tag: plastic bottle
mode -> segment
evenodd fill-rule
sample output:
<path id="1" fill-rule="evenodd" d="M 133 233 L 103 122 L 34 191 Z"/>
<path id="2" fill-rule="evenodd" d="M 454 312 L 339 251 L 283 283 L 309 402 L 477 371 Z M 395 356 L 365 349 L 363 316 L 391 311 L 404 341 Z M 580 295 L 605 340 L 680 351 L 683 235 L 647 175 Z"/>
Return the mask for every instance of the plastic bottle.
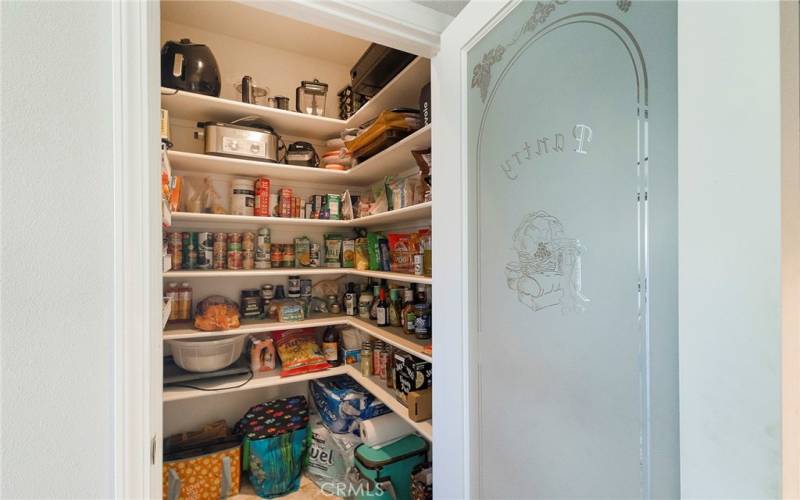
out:
<path id="1" fill-rule="evenodd" d="M 180 317 L 180 305 L 178 302 L 177 283 L 171 281 L 168 286 L 165 296 L 171 300 L 171 308 L 170 312 L 169 321 L 177 321 Z"/>
<path id="2" fill-rule="evenodd" d="M 188 282 L 183 282 L 180 287 L 179 292 L 181 308 L 181 320 L 190 320 L 192 315 L 192 306 L 193 302 L 192 295 L 192 289 Z"/>

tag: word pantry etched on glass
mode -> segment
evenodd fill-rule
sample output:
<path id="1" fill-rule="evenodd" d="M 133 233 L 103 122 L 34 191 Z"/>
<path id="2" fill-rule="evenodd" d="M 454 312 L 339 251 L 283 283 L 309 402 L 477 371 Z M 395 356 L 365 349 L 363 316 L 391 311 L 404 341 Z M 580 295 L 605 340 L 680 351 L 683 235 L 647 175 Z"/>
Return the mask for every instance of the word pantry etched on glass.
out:
<path id="1" fill-rule="evenodd" d="M 554 153 L 563 153 L 565 150 L 565 136 L 561 133 L 555 133 L 552 139 L 548 136 L 537 138 L 535 144 L 535 148 L 527 141 L 524 142 L 520 151 L 516 151 L 507 159 L 500 163 L 500 167 L 511 181 L 518 179 L 518 168 L 524 166 L 524 162 L 533 160 L 535 156 L 537 157 Z M 574 149 L 570 149 L 575 153 L 584 155 L 588 154 L 588 144 L 592 142 L 593 130 L 589 125 L 579 123 L 574 126 L 572 130 L 572 135 L 574 142 Z"/>

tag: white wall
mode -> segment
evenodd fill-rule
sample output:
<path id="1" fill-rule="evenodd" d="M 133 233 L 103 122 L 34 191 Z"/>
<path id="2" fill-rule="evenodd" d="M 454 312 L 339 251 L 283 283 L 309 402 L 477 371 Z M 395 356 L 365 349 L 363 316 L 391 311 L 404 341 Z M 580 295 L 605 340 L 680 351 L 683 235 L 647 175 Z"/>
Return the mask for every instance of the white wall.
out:
<path id="1" fill-rule="evenodd" d="M 2 334 L 0 340 L 2 375 L 2 462 L 0 498 L 84 498 L 113 496 L 113 398 L 112 344 L 113 226 L 111 119 L 111 4 L 82 2 L 0 2 L 2 47 L 2 211 Z"/>
<path id="2" fill-rule="evenodd" d="M 687 498 L 777 498 L 781 490 L 781 334 L 780 325 L 781 165 L 779 43 L 779 2 L 680 2 L 678 11 L 679 57 L 679 245 L 681 494 Z"/>

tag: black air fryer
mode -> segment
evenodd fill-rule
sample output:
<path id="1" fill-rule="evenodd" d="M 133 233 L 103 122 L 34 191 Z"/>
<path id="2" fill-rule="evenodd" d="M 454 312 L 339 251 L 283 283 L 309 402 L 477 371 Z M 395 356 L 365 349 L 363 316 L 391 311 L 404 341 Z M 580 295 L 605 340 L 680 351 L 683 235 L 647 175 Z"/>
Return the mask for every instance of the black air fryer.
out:
<path id="1" fill-rule="evenodd" d="M 188 39 L 181 39 L 180 42 L 169 41 L 164 44 L 161 51 L 161 85 L 165 87 L 212 96 L 219 97 L 221 89 L 221 81 L 220 72 L 214 55 L 206 45 L 193 43 Z"/>

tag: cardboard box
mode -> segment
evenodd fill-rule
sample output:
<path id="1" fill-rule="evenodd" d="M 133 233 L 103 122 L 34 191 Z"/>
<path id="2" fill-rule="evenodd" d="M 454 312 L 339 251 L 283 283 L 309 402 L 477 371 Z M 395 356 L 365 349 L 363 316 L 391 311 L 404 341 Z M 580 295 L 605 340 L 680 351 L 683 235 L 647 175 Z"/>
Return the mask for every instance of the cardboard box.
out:
<path id="1" fill-rule="evenodd" d="M 407 395 L 411 392 L 429 388 L 432 384 L 432 364 L 417 358 L 410 354 L 401 352 L 395 354 L 395 387 L 397 390 L 397 399 L 407 405 Z"/>
<path id="2" fill-rule="evenodd" d="M 432 418 L 432 388 L 422 390 L 409 392 L 407 396 L 408 406 L 408 417 L 415 422 L 427 420 Z"/>

